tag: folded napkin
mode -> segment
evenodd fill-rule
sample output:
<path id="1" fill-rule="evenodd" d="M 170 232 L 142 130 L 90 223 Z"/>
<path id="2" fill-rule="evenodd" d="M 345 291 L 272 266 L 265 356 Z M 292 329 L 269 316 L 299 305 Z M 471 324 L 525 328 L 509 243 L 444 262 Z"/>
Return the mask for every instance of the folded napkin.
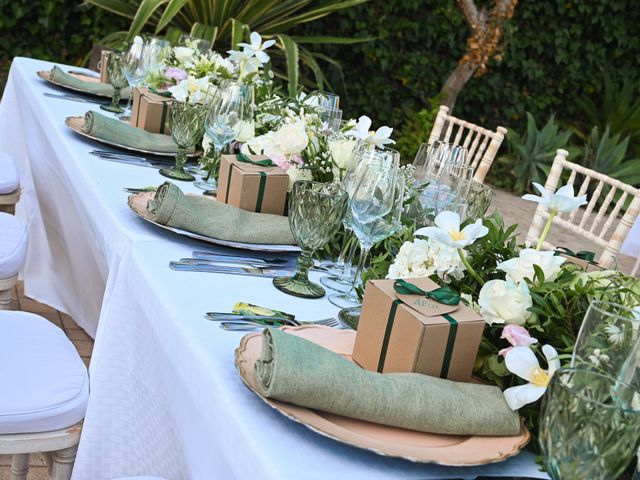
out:
<path id="1" fill-rule="evenodd" d="M 50 79 L 56 83 L 63 85 L 89 93 L 99 95 L 107 96 L 111 97 L 113 94 L 113 88 L 110 84 L 83 80 L 68 74 L 55 65 L 50 72 Z M 121 90 L 121 97 L 124 99 L 129 99 L 130 90 L 128 87 Z"/>
<path id="2" fill-rule="evenodd" d="M 460 383 L 415 373 L 392 373 L 382 374 L 365 370 L 335 353 L 305 339 L 278 330 L 268 329 L 263 332 L 262 353 L 255 365 L 255 370 L 259 388 L 264 396 L 313 409 L 382 424 L 431 433 L 465 435 L 510 436 L 517 435 L 520 430 L 519 416 L 509 408 L 498 387 L 466 383 Z"/>
<path id="3" fill-rule="evenodd" d="M 114 118 L 107 117 L 96 112 L 90 111 L 85 114 L 84 124 L 82 128 L 84 132 L 98 138 L 116 143 L 120 145 L 133 147 L 154 152 L 173 153 L 177 152 L 178 148 L 169 135 L 151 133 Z"/>
<path id="4" fill-rule="evenodd" d="M 274 244 L 278 245 L 291 244 L 295 245 L 290 229 L 287 217 L 268 214 L 261 214 L 245 211 L 230 205 L 218 202 L 201 195 L 186 195 L 174 184 L 166 182 L 158 188 L 154 198 L 148 202 L 147 209 L 154 221 L 161 224 L 222 240 L 258 244 Z"/>

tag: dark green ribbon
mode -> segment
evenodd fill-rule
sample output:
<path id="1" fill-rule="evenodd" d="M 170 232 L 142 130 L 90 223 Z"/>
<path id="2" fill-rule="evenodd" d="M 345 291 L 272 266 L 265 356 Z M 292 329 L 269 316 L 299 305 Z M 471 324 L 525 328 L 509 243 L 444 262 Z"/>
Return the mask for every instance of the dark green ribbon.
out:
<path id="1" fill-rule="evenodd" d="M 577 258 L 586 261 L 590 263 L 595 263 L 594 261 L 595 257 L 595 253 L 590 251 L 581 251 L 575 252 L 565 247 L 557 247 L 555 251 L 556 255 L 563 254 Z"/>
<path id="2" fill-rule="evenodd" d="M 384 368 L 389 342 L 395 319 L 397 308 L 401 301 L 397 299 L 393 301 L 388 317 L 379 360 L 377 370 L 380 373 L 382 373 Z"/>
<path id="3" fill-rule="evenodd" d="M 245 163 L 247 163 L 259 166 L 276 166 L 270 159 L 256 160 L 251 160 L 248 156 L 241 153 L 236 154 L 236 160 Z"/>
<path id="4" fill-rule="evenodd" d="M 441 378 L 447 378 L 449 368 L 451 361 L 453 350 L 457 333 L 458 323 L 452 316 L 446 314 L 442 316 L 450 323 L 450 328 L 446 345 L 443 363 L 440 375 Z"/>
<path id="5" fill-rule="evenodd" d="M 411 283 L 401 279 L 395 281 L 394 286 L 395 292 L 406 295 L 422 295 L 439 303 L 452 306 L 460 304 L 460 295 L 448 287 L 443 287 L 430 291 L 426 291 Z"/>
<path id="6" fill-rule="evenodd" d="M 264 196 L 265 188 L 266 184 L 267 176 L 265 172 L 259 172 L 260 175 L 259 186 L 256 203 L 255 212 L 260 213 L 261 212 L 262 204 Z"/>
<path id="7" fill-rule="evenodd" d="M 160 122 L 160 132 L 158 133 L 164 134 L 165 132 L 165 126 L 167 118 L 167 112 L 168 110 L 167 105 L 167 101 L 162 101 L 162 110 Z"/>

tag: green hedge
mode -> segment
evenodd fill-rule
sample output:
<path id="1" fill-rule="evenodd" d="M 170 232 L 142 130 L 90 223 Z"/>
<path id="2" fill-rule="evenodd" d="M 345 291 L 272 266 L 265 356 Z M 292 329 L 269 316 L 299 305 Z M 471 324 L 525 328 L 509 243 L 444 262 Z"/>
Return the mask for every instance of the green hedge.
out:
<path id="1" fill-rule="evenodd" d="M 126 20 L 90 6 L 83 5 L 77 0 L 42 0 L 38 1 L 12 0 L 0 0 L 0 93 L 12 58 L 16 56 L 26 56 L 75 64 L 80 63 L 91 48 L 93 44 L 110 31 L 126 28 L 127 24 Z"/>
<path id="2" fill-rule="evenodd" d="M 583 94 L 598 95 L 602 88 L 602 71 L 607 68 L 615 82 L 628 75 L 639 85 L 640 71 L 637 67 L 640 56 L 640 10 L 634 0 L 608 0 L 572 1 L 556 0 L 531 1 L 521 0 L 516 7 L 515 14 L 505 34 L 506 43 L 501 59 L 492 61 L 485 76 L 471 79 L 458 99 L 456 115 L 492 128 L 498 125 L 519 128 L 526 122 L 525 111 L 529 111 L 541 122 L 555 111 L 560 119 L 575 120 L 578 113 L 574 99 Z M 464 52 L 467 26 L 455 0 L 373 0 L 367 4 L 343 11 L 304 27 L 302 32 L 343 36 L 376 36 L 378 41 L 350 46 L 321 46 L 325 51 L 342 60 L 346 90 L 338 88 L 346 98 L 343 104 L 348 115 L 368 113 L 376 124 L 385 123 L 398 126 L 424 108 L 429 109 L 429 99 L 435 95 Z M 336 87 L 342 83 L 335 70 L 331 76 Z"/>

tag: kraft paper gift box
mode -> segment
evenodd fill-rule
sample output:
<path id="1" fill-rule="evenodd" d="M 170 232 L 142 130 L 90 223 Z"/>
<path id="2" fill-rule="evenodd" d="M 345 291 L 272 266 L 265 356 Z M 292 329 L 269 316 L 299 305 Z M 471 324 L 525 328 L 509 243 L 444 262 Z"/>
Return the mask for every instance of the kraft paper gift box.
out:
<path id="1" fill-rule="evenodd" d="M 247 156 L 239 154 L 237 155 L 222 155 L 218 183 L 217 200 L 237 207 L 247 211 L 280 215 L 284 215 L 286 207 L 286 200 L 289 181 L 288 174 L 270 162 L 266 156 Z"/>
<path id="2" fill-rule="evenodd" d="M 100 77 L 100 83 L 110 83 L 109 80 L 108 67 L 107 69 L 108 57 L 112 50 L 102 50 L 100 57 L 99 65 Z"/>
<path id="3" fill-rule="evenodd" d="M 574 252 L 564 247 L 556 247 L 556 255 L 559 255 L 567 259 L 566 263 L 572 263 L 582 268 L 586 272 L 597 270 L 604 270 L 604 268 L 594 261 L 595 253 L 588 251 L 582 251 Z"/>
<path id="4" fill-rule="evenodd" d="M 170 134 L 169 121 L 171 98 L 160 95 L 152 92 L 148 89 L 143 87 L 137 87 L 134 91 L 133 95 L 132 112 L 130 123 L 133 126 L 143 129 L 152 133 Z"/>
<path id="5" fill-rule="evenodd" d="M 400 372 L 415 372 L 456 381 L 469 382 L 483 332 L 484 322 L 478 313 L 461 303 L 457 305 L 445 305 L 421 295 L 409 295 L 397 293 L 394 287 L 395 279 L 369 281 L 366 286 L 352 359 L 365 369 L 383 373 Z M 439 288 L 436 283 L 427 278 L 404 280 L 424 291 L 429 292 Z"/>

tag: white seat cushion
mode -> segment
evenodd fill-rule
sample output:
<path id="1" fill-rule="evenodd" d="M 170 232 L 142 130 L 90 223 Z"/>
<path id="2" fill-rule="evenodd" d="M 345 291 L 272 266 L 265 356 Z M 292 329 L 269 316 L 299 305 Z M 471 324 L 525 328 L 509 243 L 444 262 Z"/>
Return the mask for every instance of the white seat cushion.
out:
<path id="1" fill-rule="evenodd" d="M 135 477 L 129 477 L 117 479 L 114 480 L 166 480 L 164 479 L 159 477 L 143 476 L 137 476 Z"/>
<path id="2" fill-rule="evenodd" d="M 1 386 L 0 405 L 0 434 L 45 432 L 67 428 L 79 422 L 84 418 L 89 394 L 89 381 L 86 367 L 73 345 L 60 328 L 40 316 L 28 312 L 0 311 L 0 382 Z"/>
<path id="3" fill-rule="evenodd" d="M 22 267 L 26 258 L 27 246 L 27 230 L 24 221 L 8 213 L 0 212 L 0 279 L 7 279 L 17 274 Z"/>
<path id="4" fill-rule="evenodd" d="M 0 195 L 14 192 L 19 186 L 19 179 L 14 161 L 12 159 L 8 154 L 0 151 Z"/>

